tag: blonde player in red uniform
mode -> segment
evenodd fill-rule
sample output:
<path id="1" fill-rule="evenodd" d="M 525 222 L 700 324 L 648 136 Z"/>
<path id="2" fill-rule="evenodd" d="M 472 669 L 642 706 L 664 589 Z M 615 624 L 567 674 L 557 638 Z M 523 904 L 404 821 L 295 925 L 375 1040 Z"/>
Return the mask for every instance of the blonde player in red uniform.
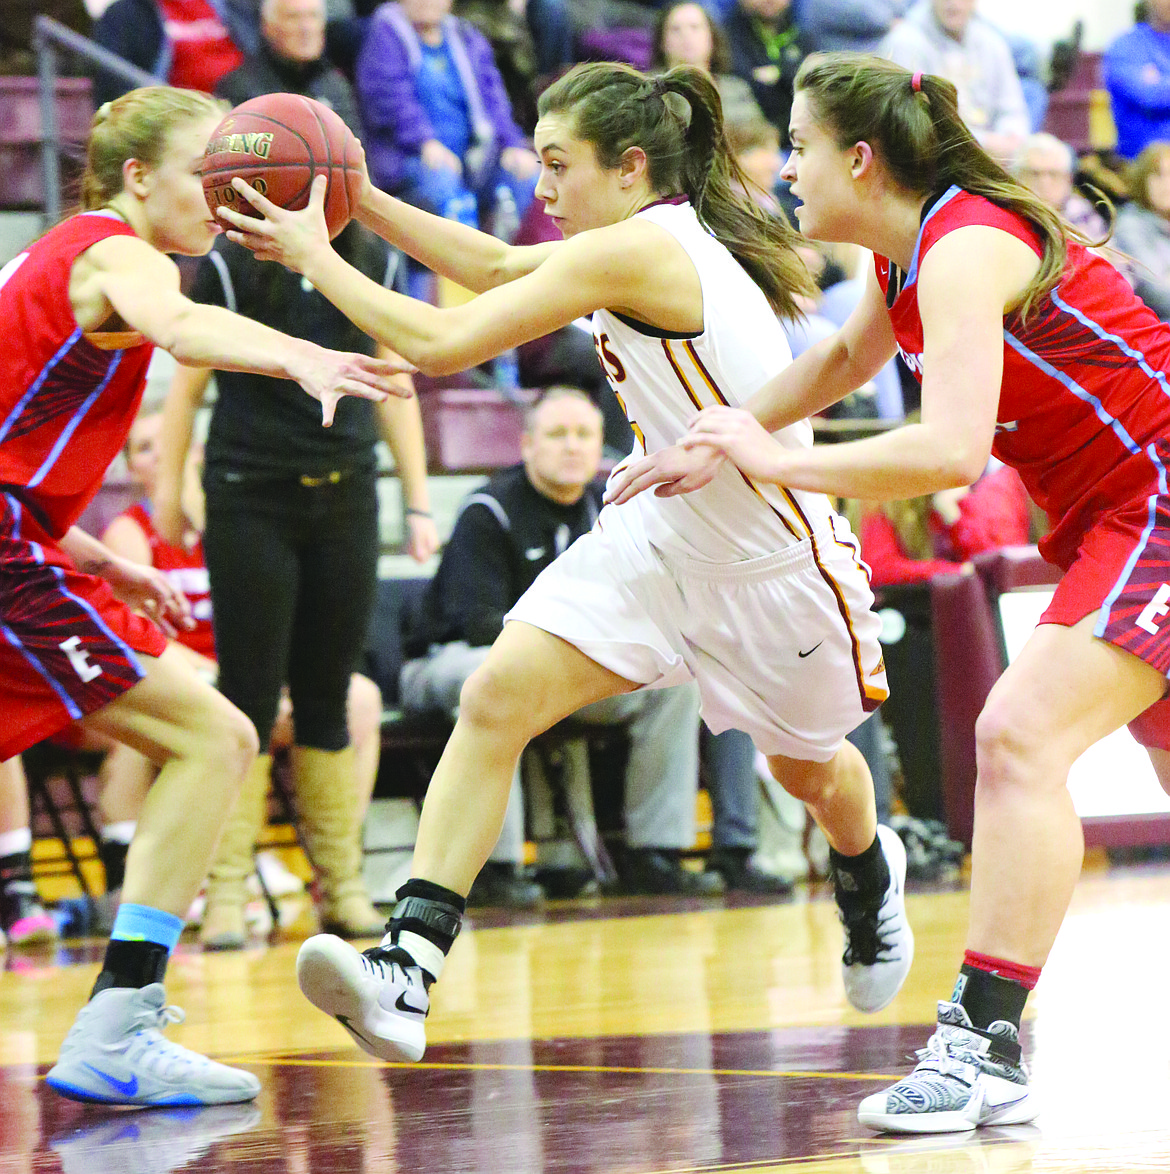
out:
<path id="1" fill-rule="evenodd" d="M 498 837 L 516 760 L 529 739 L 584 705 L 631 689 L 697 680 L 706 722 L 715 731 L 735 727 L 751 734 L 780 783 L 807 803 L 831 844 L 836 897 L 847 930 L 842 979 L 853 1006 L 873 1012 L 894 998 L 911 964 L 913 940 L 902 903 L 905 855 L 896 833 L 876 823 L 872 781 L 861 754 L 844 739 L 887 694 L 876 617 L 854 539 L 825 496 L 757 486 L 730 467 L 701 493 L 667 502 L 649 496 L 622 510 L 611 510 L 542 573 L 511 612 L 485 663 L 463 687 L 459 721 L 428 789 L 409 882 L 400 891 L 382 946 L 363 955 L 328 934 L 309 939 L 298 957 L 298 979 L 309 1000 L 341 1021 L 363 1049 L 385 1058 L 422 1056 L 429 984 L 438 976 L 458 928 L 466 893 Z M 542 94 L 536 139 L 543 165 L 536 191 L 565 240 L 521 249 L 366 189 L 359 218 L 427 265 L 482 293 L 464 306 L 443 310 L 388 293 L 352 270 L 329 248 L 318 189 L 305 213 L 286 213 L 256 198 L 268 221 L 230 216 L 235 238 L 301 272 L 360 326 L 427 370 L 459 370 L 591 313 L 598 352 L 645 452 L 677 442 L 700 404 L 742 403 L 790 360 L 778 313 L 794 314 L 794 294 L 809 284 L 790 229 L 736 191 L 741 178 L 726 144 L 717 93 L 705 72 L 683 66 L 653 80 L 622 64 L 579 65 Z M 811 446 L 811 425 L 802 420 L 780 438 L 796 451 Z"/>
<path id="2" fill-rule="evenodd" d="M 627 469 L 612 494 L 618 502 L 654 484 L 667 494 L 700 486 L 720 462 L 709 457 L 712 445 L 748 475 L 781 484 L 871 500 L 910 497 L 973 482 L 991 454 L 1016 469 L 1053 526 L 1040 551 L 1065 571 L 1051 605 L 1022 652 L 997 683 L 976 726 L 978 762 L 968 947 L 954 992 L 939 1007 L 939 1025 L 911 1076 L 861 1103 L 859 1119 L 873 1129 L 937 1133 L 1029 1121 L 1038 1113 L 1017 1039 L 1021 1013 L 1062 922 L 1083 859 L 1083 833 L 1066 786 L 1069 767 L 1086 748 L 1125 723 L 1146 747 L 1163 786 L 1170 791 L 1170 702 L 1163 701 L 1170 669 L 1170 507 L 1166 465 L 1170 427 L 1170 330 L 1135 297 L 1124 278 L 980 149 L 957 115 L 952 84 L 877 60 L 831 55 L 807 61 L 797 78 L 791 126 L 793 152 L 786 166 L 803 231 L 818 239 L 856 242 L 876 254 L 865 297 L 840 332 L 803 355 L 740 411 L 718 409 L 700 414 L 683 449 Z M 922 420 L 875 438 L 798 453 L 779 447 L 767 432 L 836 401 L 870 377 L 898 348 L 922 381 Z"/>
<path id="3" fill-rule="evenodd" d="M 329 351 L 221 310 L 195 305 L 180 294 L 178 269 L 165 253 L 206 253 L 217 231 L 204 202 L 199 167 L 206 141 L 222 114 L 222 106 L 205 95 L 158 86 L 132 92 L 97 111 L 90 137 L 81 213 L 56 226 L 0 270 L 0 313 L 7 335 L 0 363 L 0 761 L 80 719 L 97 734 L 133 745 L 163 768 L 142 813 L 128 859 L 122 903 L 90 1002 L 79 1013 L 47 1082 L 66 1097 L 120 1104 L 199 1104 L 250 1100 L 260 1088 L 254 1075 L 210 1061 L 165 1039 L 158 1031 L 179 1014 L 166 1006 L 161 978 L 244 774 L 256 752 L 256 732 L 244 717 L 167 646 L 163 630 L 131 609 L 144 608 L 167 626 L 187 620 L 187 604 L 162 573 L 118 557 L 74 525 L 124 441 L 138 408 L 153 342 L 188 363 L 251 369 L 295 379 L 322 404 L 327 424 L 342 393 L 383 399 L 393 364 Z"/>

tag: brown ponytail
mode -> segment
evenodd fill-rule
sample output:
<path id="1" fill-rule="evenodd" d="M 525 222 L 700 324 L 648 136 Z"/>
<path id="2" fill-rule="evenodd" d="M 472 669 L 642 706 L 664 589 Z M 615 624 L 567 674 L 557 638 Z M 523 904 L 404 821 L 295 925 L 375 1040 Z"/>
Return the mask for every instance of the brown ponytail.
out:
<path id="1" fill-rule="evenodd" d="M 935 74 L 916 74 L 884 58 L 829 52 L 808 57 L 798 72 L 793 86 L 807 97 L 815 121 L 829 129 L 841 148 L 863 141 L 869 143 L 898 187 L 913 194 L 939 193 L 953 185 L 984 198 L 1025 218 L 1038 231 L 1044 248 L 1040 268 L 1015 308 L 1023 318 L 1059 281 L 1067 259 L 1067 243 L 1070 238 L 1087 245 L 1096 244 L 1064 221 L 1060 214 L 1014 178 L 982 149 L 958 113 L 956 86 Z"/>
<path id="2" fill-rule="evenodd" d="M 661 194 L 687 194 L 701 222 L 735 257 L 762 290 L 777 313 L 792 319 L 801 314 L 795 295 L 813 293 L 813 282 L 794 247 L 801 238 L 784 220 L 766 214 L 744 192 L 750 184 L 732 155 L 724 132 L 721 101 L 713 81 L 703 69 L 680 65 L 653 79 L 622 63 L 599 62 L 577 65 L 541 94 L 538 105 L 540 117 L 556 112 L 572 115 L 575 136 L 592 145 L 601 168 L 615 169 L 628 149 L 639 146 L 646 154 L 650 187 Z"/>

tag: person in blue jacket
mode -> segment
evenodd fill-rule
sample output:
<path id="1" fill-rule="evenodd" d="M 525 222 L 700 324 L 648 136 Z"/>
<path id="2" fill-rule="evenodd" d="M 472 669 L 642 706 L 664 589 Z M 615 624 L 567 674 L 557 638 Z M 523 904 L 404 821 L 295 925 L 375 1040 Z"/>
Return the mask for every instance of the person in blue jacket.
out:
<path id="1" fill-rule="evenodd" d="M 1117 152 L 1127 159 L 1133 159 L 1152 141 L 1170 139 L 1170 0 L 1145 0 L 1136 7 L 1134 27 L 1109 45 L 1103 57 L 1104 82 L 1110 96 L 1113 116 L 1117 131 Z"/>

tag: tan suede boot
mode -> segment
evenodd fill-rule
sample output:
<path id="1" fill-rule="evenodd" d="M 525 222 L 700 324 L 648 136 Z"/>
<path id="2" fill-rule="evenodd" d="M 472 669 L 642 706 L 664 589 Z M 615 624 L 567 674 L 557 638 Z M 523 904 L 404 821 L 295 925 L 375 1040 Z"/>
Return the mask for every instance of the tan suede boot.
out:
<path id="1" fill-rule="evenodd" d="M 245 882 L 254 868 L 254 847 L 265 821 L 272 766 L 272 755 L 260 754 L 243 780 L 236 805 L 222 835 L 208 876 L 206 904 L 200 935 L 202 946 L 208 950 L 242 950 L 246 940 L 244 911 L 248 896 Z"/>
<path id="2" fill-rule="evenodd" d="M 301 830 L 305 838 L 305 848 L 315 868 L 320 898 L 318 912 L 323 930 L 345 938 L 382 937 L 385 919 L 372 905 L 361 876 L 361 847 L 353 747 L 334 752 L 294 745 L 291 752 L 292 780 Z"/>

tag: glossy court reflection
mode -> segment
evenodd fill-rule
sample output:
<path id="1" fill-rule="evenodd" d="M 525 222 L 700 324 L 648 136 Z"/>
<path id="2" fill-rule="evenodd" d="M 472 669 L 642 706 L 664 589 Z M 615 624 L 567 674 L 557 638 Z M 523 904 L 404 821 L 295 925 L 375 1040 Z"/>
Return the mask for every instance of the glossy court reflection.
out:
<path id="1" fill-rule="evenodd" d="M 431 1048 L 421 1066 L 381 1066 L 350 1046 L 341 1028 L 302 1004 L 291 973 L 296 941 L 224 958 L 183 947 L 173 966 L 171 999 L 192 1009 L 192 1024 L 173 1029 L 184 1042 L 252 1069 L 264 1085 L 256 1105 L 199 1110 L 116 1111 L 62 1101 L 41 1080 L 95 962 L 75 953 L 29 959 L 0 978 L 0 1171 L 133 1174 L 190 1170 L 276 1174 L 397 1172 L 440 1174 L 657 1174 L 668 1171 L 811 1171 L 939 1174 L 1166 1169 L 1170 1145 L 1170 1078 L 1149 1007 L 1149 982 L 1170 964 L 1163 935 L 1149 932 L 1170 916 L 1170 885 L 1161 873 L 1133 872 L 1085 881 L 1037 995 L 1025 1042 L 1045 1105 L 1037 1128 L 1019 1127 L 966 1136 L 903 1139 L 870 1135 L 855 1123 L 857 1099 L 906 1071 L 960 947 L 966 895 L 954 892 L 915 895 L 911 911 L 923 946 L 910 983 L 892 1006 L 875 1018 L 850 1012 L 839 991 L 838 942 L 831 902 L 821 898 L 731 909 L 717 901 L 664 914 L 662 905 L 579 907 L 586 920 L 572 920 L 570 905 L 523 926 L 476 927 L 460 940 L 433 1014 Z"/>

